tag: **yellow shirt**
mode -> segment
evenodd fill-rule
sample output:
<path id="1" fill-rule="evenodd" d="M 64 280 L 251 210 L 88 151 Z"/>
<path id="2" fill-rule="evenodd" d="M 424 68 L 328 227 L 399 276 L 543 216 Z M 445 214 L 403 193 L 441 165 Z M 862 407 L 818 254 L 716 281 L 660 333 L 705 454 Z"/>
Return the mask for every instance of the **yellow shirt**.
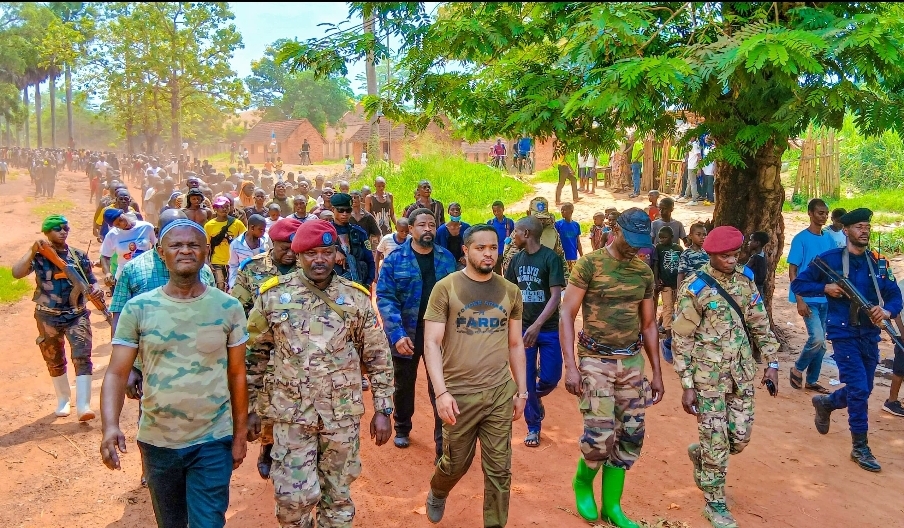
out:
<path id="1" fill-rule="evenodd" d="M 239 220 L 235 219 L 227 232 L 228 237 L 224 237 L 223 241 L 216 247 L 211 248 L 212 253 L 210 259 L 211 265 L 228 265 L 230 254 L 230 240 L 238 236 L 246 231 L 245 225 Z M 219 234 L 222 229 L 227 223 L 229 219 L 225 221 L 220 221 L 215 218 L 205 223 L 204 228 L 207 234 L 208 243 L 211 238 Z"/>

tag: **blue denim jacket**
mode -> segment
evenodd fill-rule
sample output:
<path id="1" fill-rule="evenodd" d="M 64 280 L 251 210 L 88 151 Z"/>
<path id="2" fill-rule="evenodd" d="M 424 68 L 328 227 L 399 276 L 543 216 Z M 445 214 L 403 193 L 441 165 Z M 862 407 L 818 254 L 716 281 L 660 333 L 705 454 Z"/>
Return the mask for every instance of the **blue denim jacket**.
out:
<path id="1" fill-rule="evenodd" d="M 408 239 L 383 260 L 377 283 L 377 306 L 383 321 L 384 329 L 391 346 L 404 336 L 414 339 L 418 323 L 418 316 L 423 282 L 414 251 L 411 246 L 412 240 Z M 435 272 L 437 282 L 446 276 L 456 271 L 456 262 L 451 254 L 443 248 L 435 244 L 433 250 Z M 394 346 L 392 346 L 393 355 L 397 355 Z"/>

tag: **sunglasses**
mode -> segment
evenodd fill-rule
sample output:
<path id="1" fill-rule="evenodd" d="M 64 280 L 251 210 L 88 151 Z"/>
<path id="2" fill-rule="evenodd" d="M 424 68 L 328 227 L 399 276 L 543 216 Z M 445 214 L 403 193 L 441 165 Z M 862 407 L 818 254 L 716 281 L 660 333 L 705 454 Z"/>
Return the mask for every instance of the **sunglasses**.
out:
<path id="1" fill-rule="evenodd" d="M 70 231 L 70 227 L 67 225 L 62 225 L 60 226 L 56 226 L 50 229 L 55 232 L 59 232 L 63 231 L 68 232 Z"/>
<path id="2" fill-rule="evenodd" d="M 351 213 L 353 209 L 348 207 L 336 207 L 338 208 L 334 208 L 335 212 L 340 213 Z"/>

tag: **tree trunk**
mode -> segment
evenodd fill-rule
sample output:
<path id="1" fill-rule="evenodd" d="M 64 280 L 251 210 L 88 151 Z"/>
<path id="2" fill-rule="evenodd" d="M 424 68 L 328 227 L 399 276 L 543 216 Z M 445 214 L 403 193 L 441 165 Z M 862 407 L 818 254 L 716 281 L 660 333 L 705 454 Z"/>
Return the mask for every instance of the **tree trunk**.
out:
<path id="1" fill-rule="evenodd" d="M 28 86 L 27 84 L 23 90 L 23 99 L 25 116 L 24 123 L 24 138 L 25 148 L 30 148 L 30 134 L 29 111 Z"/>
<path id="2" fill-rule="evenodd" d="M 373 116 L 370 121 L 370 137 L 367 145 L 368 163 L 375 163 L 383 158 L 380 152 L 379 125 L 377 122 L 378 117 Z M 367 54 L 366 65 L 366 74 L 367 94 L 375 96 L 378 92 L 374 53 L 371 49 Z M 374 34 L 375 24 L 375 20 L 373 16 L 369 16 L 364 20 L 363 29 L 365 34 Z"/>
<path id="3" fill-rule="evenodd" d="M 40 90 L 40 81 L 35 83 L 35 104 L 36 126 L 37 148 L 43 148 L 42 139 L 42 105 Z"/>
<path id="4" fill-rule="evenodd" d="M 170 80 L 171 114 L 171 122 L 172 152 L 177 153 L 181 151 L 181 143 L 180 120 L 181 106 L 179 84 L 175 76 Z"/>
<path id="5" fill-rule="evenodd" d="M 785 142 L 778 144 L 770 141 L 753 156 L 745 157 L 746 168 L 737 168 L 721 162 L 717 162 L 715 186 L 716 202 L 714 213 L 714 226 L 729 225 L 736 227 L 747 236 L 756 231 L 766 231 L 770 237 L 770 243 L 764 248 L 769 270 L 764 287 L 765 303 L 770 312 L 775 284 L 775 270 L 783 251 L 784 235 L 784 225 L 782 211 L 785 194 L 780 177 L 782 155 L 787 146 Z M 740 262 L 746 262 L 747 255 L 745 246 L 742 250 Z M 717 145 L 721 141 L 716 137 Z"/>
<path id="6" fill-rule="evenodd" d="M 71 69 L 68 63 L 65 68 L 65 84 L 66 96 L 67 112 L 69 145 L 71 146 L 74 141 L 74 124 L 73 119 L 72 96 L 72 90 Z"/>
<path id="7" fill-rule="evenodd" d="M 51 137 L 51 147 L 56 149 L 56 117 L 55 113 L 56 101 L 56 74 L 51 74 L 49 81 L 50 111 Z"/>

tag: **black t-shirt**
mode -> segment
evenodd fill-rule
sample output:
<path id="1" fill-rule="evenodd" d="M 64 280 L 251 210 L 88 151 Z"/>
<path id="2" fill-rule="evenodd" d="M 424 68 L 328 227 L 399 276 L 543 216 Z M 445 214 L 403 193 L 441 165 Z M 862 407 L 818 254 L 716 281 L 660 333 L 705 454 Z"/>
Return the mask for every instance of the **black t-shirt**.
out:
<path id="1" fill-rule="evenodd" d="M 749 268 L 754 272 L 754 281 L 760 294 L 762 295 L 764 285 L 768 270 L 767 262 L 764 256 L 757 253 L 758 254 L 751 255 L 746 265 Z"/>
<path id="2" fill-rule="evenodd" d="M 418 320 L 423 321 L 429 302 L 429 298 L 436 283 L 436 275 L 434 261 L 434 255 L 432 251 L 428 254 L 424 255 L 415 251 L 414 253 L 419 267 L 422 279 L 422 289 L 419 309 Z"/>
<path id="3" fill-rule="evenodd" d="M 670 245 L 657 244 L 656 246 L 658 278 L 662 281 L 663 286 L 674 289 L 678 287 L 677 280 L 679 265 L 679 259 L 683 249 L 678 245 L 674 243 Z"/>
<path id="4" fill-rule="evenodd" d="M 541 245 L 540 250 L 533 254 L 529 254 L 526 250 L 522 250 L 513 257 L 505 273 L 505 278 L 518 286 L 521 291 L 523 303 L 523 328 L 525 329 L 534 323 L 543 311 L 551 295 L 550 288 L 556 286 L 564 287 L 566 283 L 561 257 L 551 249 Z M 541 328 L 543 332 L 558 331 L 558 309 L 545 321 Z"/>

